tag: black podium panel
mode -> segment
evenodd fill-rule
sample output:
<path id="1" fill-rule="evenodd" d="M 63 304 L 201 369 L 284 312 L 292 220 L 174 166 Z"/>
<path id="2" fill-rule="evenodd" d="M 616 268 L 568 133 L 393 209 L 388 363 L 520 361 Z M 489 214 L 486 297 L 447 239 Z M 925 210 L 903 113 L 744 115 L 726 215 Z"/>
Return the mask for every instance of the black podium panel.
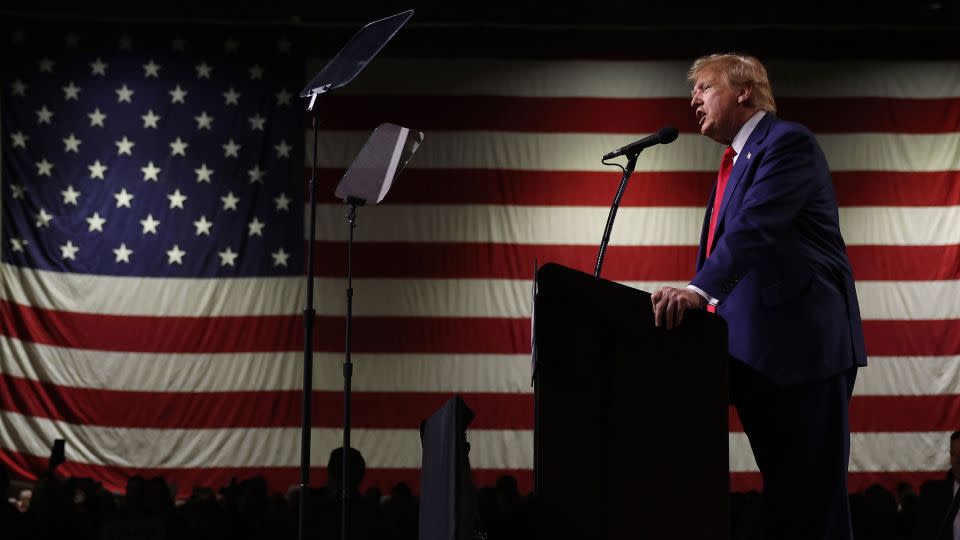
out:
<path id="1" fill-rule="evenodd" d="M 654 327 L 650 294 L 550 263 L 538 270 L 535 321 L 536 367 L 535 484 L 539 538 L 582 539 L 626 538 L 725 539 L 729 537 L 728 406 L 726 326 L 722 319 L 700 310 L 687 313 L 681 326 L 670 331 Z"/>

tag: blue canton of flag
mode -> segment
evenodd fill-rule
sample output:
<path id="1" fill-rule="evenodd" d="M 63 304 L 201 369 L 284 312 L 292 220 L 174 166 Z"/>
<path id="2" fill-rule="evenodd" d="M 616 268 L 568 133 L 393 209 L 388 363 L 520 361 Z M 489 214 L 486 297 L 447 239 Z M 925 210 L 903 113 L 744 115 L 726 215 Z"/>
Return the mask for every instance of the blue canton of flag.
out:
<path id="1" fill-rule="evenodd" d="M 3 262 L 40 269 L 90 274 L 131 276 L 211 277 L 301 274 L 303 270 L 303 112 L 297 96 L 303 76 L 303 58 L 294 58 L 288 42 L 276 39 L 268 42 L 163 36 L 104 36 L 67 34 L 65 43 L 51 39 L 45 49 L 35 40 L 9 51 L 2 97 Z"/>

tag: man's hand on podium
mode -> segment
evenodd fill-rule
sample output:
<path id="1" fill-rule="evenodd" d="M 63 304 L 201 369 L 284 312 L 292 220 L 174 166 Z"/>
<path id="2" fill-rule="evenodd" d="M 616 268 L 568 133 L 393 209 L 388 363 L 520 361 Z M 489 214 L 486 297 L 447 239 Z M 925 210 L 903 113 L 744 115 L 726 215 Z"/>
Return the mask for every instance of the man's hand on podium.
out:
<path id="1" fill-rule="evenodd" d="M 660 327 L 665 326 L 669 330 L 680 324 L 684 313 L 687 309 L 703 308 L 706 303 L 705 299 L 693 290 L 685 288 L 681 289 L 670 287 L 663 287 L 652 294 L 651 298 L 655 320 L 655 326 Z"/>

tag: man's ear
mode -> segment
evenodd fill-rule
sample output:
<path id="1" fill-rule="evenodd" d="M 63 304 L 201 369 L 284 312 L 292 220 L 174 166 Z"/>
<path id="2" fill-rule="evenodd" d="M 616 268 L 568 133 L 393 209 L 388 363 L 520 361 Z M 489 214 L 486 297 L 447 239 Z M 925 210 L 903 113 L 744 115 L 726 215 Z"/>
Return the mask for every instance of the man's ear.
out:
<path id="1" fill-rule="evenodd" d="M 744 86 L 739 89 L 737 93 L 737 98 L 738 104 L 743 104 L 749 102 L 750 98 L 752 95 L 752 86 Z"/>

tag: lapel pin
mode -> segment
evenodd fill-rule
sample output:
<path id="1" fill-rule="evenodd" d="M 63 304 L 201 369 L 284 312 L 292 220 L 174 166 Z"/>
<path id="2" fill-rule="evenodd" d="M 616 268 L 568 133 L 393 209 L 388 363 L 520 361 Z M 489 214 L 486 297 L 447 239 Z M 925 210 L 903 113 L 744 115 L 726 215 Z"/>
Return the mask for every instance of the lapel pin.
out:
<path id="1" fill-rule="evenodd" d="M 752 153 L 750 152 L 748 152 L 747 156 L 746 156 L 748 160 L 751 159 L 752 155 Z"/>

